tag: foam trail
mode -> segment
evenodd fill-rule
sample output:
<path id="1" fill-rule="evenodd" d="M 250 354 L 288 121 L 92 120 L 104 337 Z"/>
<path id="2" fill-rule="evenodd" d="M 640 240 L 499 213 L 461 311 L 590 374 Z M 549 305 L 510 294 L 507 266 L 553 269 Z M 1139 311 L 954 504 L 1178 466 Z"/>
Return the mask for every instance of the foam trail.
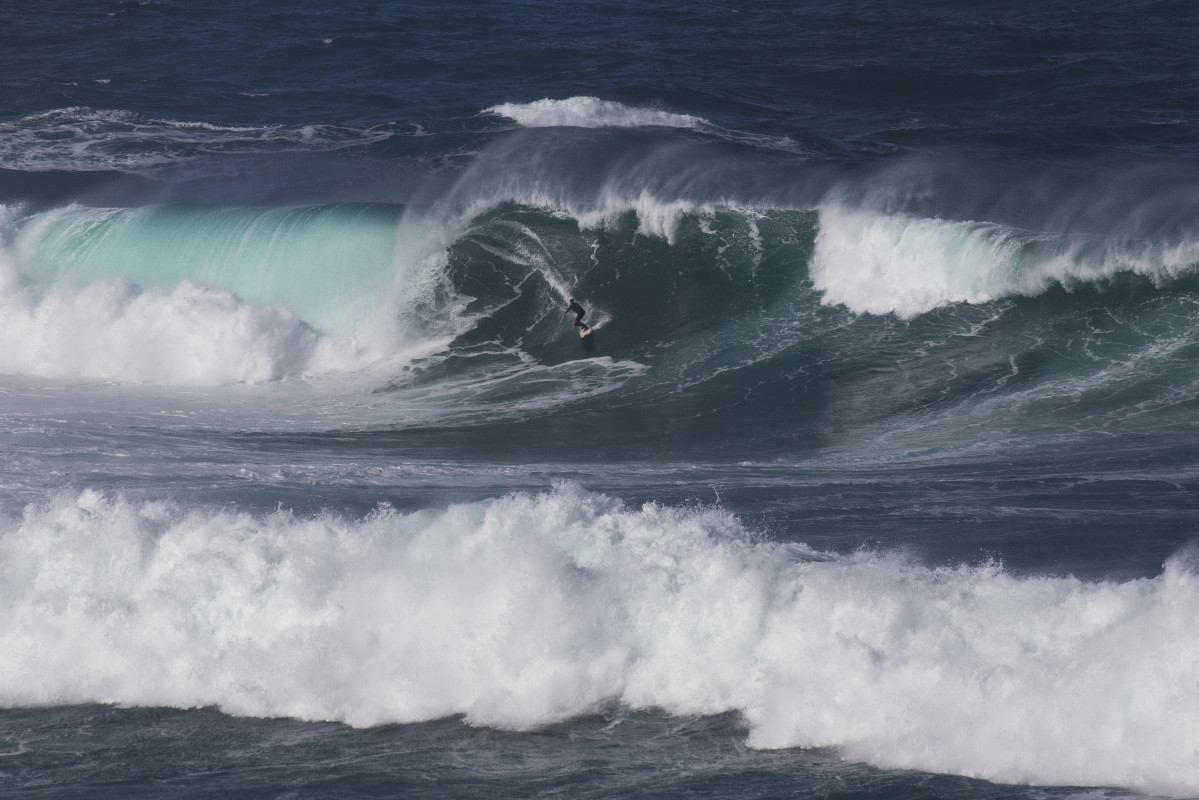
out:
<path id="1" fill-rule="evenodd" d="M 691 115 L 677 114 L 659 110 L 634 107 L 589 96 L 577 96 L 561 100 L 543 99 L 528 103 L 505 103 L 485 108 L 482 113 L 494 114 L 512 119 L 520 126 L 529 128 L 566 126 L 588 128 L 616 127 L 620 128 L 649 127 L 695 128 L 709 125 L 707 121 Z"/>
<path id="2" fill-rule="evenodd" d="M 1180 556 L 1157 578 L 1121 583 L 1014 577 L 995 565 L 931 570 L 895 557 L 866 553 L 835 559 L 800 548 L 757 541 L 731 515 L 716 509 L 629 508 L 610 498 L 563 485 L 553 491 L 406 514 L 382 508 L 365 518 L 268 516 L 125 501 L 91 491 L 26 508 L 4 524 L 0 552 L 0 702 L 15 706 L 84 702 L 179 706 L 218 705 L 230 713 L 342 720 L 360 726 L 462 714 L 473 724 L 527 729 L 582 714 L 611 701 L 687 715 L 739 710 L 749 723 L 754 747 L 837 746 L 849 757 L 887 766 L 960 773 L 1008 782 L 1131 786 L 1157 792 L 1199 792 L 1199 642 L 1192 623 L 1199 610 L 1199 579 Z"/>
<path id="3" fill-rule="evenodd" d="M 230 156 L 296 151 L 332 151 L 387 139 L 396 133 L 386 126 L 361 129 L 324 125 L 278 126 L 223 126 L 202 122 L 151 118 L 130 110 L 100 109 L 77 106 L 36 113 L 16 120 L 0 120 L 0 168 L 36 171 L 62 169 L 74 171 L 103 170 L 150 173 L 172 166 L 211 159 L 214 151 Z"/>

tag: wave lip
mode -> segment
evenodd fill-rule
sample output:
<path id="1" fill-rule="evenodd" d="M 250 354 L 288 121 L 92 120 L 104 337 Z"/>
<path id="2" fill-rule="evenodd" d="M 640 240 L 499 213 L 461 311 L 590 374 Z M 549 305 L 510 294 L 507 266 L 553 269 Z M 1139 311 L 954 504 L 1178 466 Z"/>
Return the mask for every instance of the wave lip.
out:
<path id="1" fill-rule="evenodd" d="M 548 127 L 614 128 L 663 127 L 686 129 L 698 128 L 710 125 L 706 120 L 690 115 L 673 113 L 655 109 L 634 107 L 590 96 L 578 96 L 561 100 L 543 99 L 527 103 L 504 103 L 484 109 L 482 113 L 494 114 L 512 119 L 520 126 L 529 128 Z"/>

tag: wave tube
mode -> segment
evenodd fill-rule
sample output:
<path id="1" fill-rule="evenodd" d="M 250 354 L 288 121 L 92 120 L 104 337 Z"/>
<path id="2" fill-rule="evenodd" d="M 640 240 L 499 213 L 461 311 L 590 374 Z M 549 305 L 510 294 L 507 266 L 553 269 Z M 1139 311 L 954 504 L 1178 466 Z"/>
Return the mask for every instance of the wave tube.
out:
<path id="1" fill-rule="evenodd" d="M 932 570 L 896 556 L 864 552 L 840 558 L 754 538 L 730 513 L 710 508 L 631 507 L 566 484 L 554 490 L 407 514 L 382 507 L 368 517 L 265 515 L 131 502 L 90 491 L 33 506 L 4 522 L 0 548 L 0 702 L 12 706 L 90 702 L 191 707 L 215 704 L 232 714 L 282 716 L 370 725 L 464 715 L 469 723 L 525 730 L 596 710 L 611 702 L 687 715 L 740 711 L 753 747 L 838 747 L 846 757 L 882 766 L 957 773 L 1006 782 L 1129 786 L 1156 792 L 1199 792 L 1199 643 L 1193 622 L 1199 610 L 1199 578 L 1187 553 L 1174 558 L 1157 578 L 1118 583 L 1013 576 L 994 564 Z"/>

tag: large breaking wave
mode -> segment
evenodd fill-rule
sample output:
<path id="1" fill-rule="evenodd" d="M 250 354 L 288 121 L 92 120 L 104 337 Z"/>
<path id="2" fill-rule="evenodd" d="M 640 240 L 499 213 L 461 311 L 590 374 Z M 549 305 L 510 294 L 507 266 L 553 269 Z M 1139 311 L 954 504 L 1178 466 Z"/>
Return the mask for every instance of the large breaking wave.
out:
<path id="1" fill-rule="evenodd" d="M 995 223 L 947 220 L 828 204 L 807 209 L 753 208 L 603 193 L 598 204 L 491 191 L 486 202 L 418 208 L 381 204 L 266 209 L 185 205 L 102 208 L 73 206 L 27 214 L 10 207 L 3 243 L 3 369 L 9 372 L 187 384 L 254 382 L 389 363 L 394 387 L 427 394 L 434 378 L 454 380 L 467 396 L 539 390 L 548 368 L 580 358 L 621 375 L 609 388 L 641 374 L 653 386 L 675 389 L 740 378 L 757 383 L 791 379 L 835 358 L 846 366 L 873 363 L 881 336 L 899 349 L 933 335 L 946 354 L 990 339 L 1006 375 L 1010 359 L 1036 343 L 1042 326 L 1077 325 L 1088 352 L 1066 360 L 1085 370 L 1086 359 L 1123 359 L 1133 338 L 1150 348 L 1188 337 L 1187 297 L 1199 256 L 1199 239 L 1151 240 L 1040 233 Z M 571 294 L 582 296 L 601 332 L 602 351 L 579 351 L 560 313 Z M 1094 329 L 1095 313 L 1111 319 L 1110 331 Z M 753 373 L 773 365 L 774 375 Z"/>
<path id="2" fill-rule="evenodd" d="M 214 385 L 370 371 L 387 424 L 397 426 L 501 425 L 564 410 L 590 412 L 598 431 L 617 426 L 647 440 L 727 437 L 729 448 L 757 455 L 841 439 L 845 430 L 907 456 L 944 431 L 967 431 L 972 442 L 1012 441 L 1033 448 L 1062 436 L 1167 429 L 1199 394 L 1187 365 L 1193 357 L 1199 236 L 1178 212 L 1180 185 L 1115 225 L 1117 209 L 1091 210 L 1087 191 L 1052 185 L 1036 203 L 1059 210 L 1039 220 L 1004 199 L 1007 184 L 958 181 L 919 166 L 854 176 L 825 171 L 819 181 L 744 142 L 710 141 L 707 129 L 667 127 L 633 108 L 573 100 L 508 109 L 534 118 L 491 141 L 464 166 L 409 194 L 411 202 L 259 206 L 188 202 L 120 205 L 8 206 L 0 231 L 1 371 L 129 383 Z M 569 296 L 581 298 L 599 332 L 589 344 L 580 344 L 562 313 Z M 553 113 L 582 113 L 565 129 Z"/>

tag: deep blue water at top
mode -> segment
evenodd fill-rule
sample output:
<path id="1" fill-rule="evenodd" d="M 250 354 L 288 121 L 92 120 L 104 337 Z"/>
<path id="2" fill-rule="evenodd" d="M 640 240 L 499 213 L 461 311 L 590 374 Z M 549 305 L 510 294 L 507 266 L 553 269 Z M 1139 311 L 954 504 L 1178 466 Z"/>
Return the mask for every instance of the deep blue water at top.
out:
<path id="1" fill-rule="evenodd" d="M 1186 3 L 1164 2 L 1109 3 L 1077 9 L 1063 3 L 914 4 L 605 2 L 601 4 L 511 3 L 495 6 L 447 2 L 316 4 L 271 2 L 195 4 L 132 0 L 88 5 L 58 2 L 8 7 L 3 35 L 5 116 L 14 117 L 74 106 L 132 111 L 149 116 L 226 125 L 416 125 L 436 134 L 476 132 L 490 123 L 476 115 L 493 104 L 588 95 L 635 105 L 654 105 L 703 117 L 727 128 L 795 139 L 825 155 L 853 160 L 908 152 L 1051 161 L 1078 157 L 1193 156 L 1196 19 Z"/>

